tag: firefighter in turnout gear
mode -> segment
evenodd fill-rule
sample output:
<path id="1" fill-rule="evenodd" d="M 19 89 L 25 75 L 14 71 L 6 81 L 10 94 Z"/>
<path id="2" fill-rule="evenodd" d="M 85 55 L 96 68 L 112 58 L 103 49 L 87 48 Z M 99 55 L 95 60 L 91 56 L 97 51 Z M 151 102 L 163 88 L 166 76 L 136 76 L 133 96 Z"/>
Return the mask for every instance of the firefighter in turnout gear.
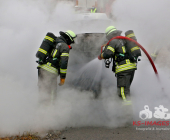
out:
<path id="1" fill-rule="evenodd" d="M 97 13 L 97 9 L 94 5 L 91 9 L 91 13 Z"/>
<path id="2" fill-rule="evenodd" d="M 117 78 L 117 92 L 118 94 L 123 100 L 126 105 L 131 104 L 131 101 L 128 101 L 127 97 L 128 98 L 130 94 L 130 86 L 132 82 L 134 75 L 135 71 L 137 68 L 137 62 L 138 56 L 141 56 L 141 52 L 139 47 L 134 43 L 127 40 L 119 39 L 115 39 L 111 40 L 114 37 L 119 36 L 121 35 L 122 31 L 118 30 L 113 26 L 109 26 L 106 30 L 105 32 L 106 34 L 106 38 L 111 41 L 110 41 L 108 45 L 106 45 L 104 50 L 103 51 L 98 57 L 99 60 L 103 59 L 108 60 L 106 59 L 112 58 L 113 60 L 113 65 L 112 70 L 114 71 Z M 136 40 L 136 38 L 132 30 L 130 30 L 125 33 L 126 37 Z"/>
<path id="3" fill-rule="evenodd" d="M 68 61 L 69 57 L 69 52 L 71 48 L 70 44 L 74 43 L 74 39 L 76 38 L 76 34 L 73 31 L 69 30 L 65 32 L 60 31 L 60 35 L 61 36 L 57 37 L 52 33 L 47 33 L 38 51 L 37 52 L 36 57 L 40 60 L 36 62 L 40 65 L 38 65 L 38 83 L 40 95 L 40 102 L 44 102 L 47 104 L 49 104 L 49 102 L 53 102 L 56 98 L 57 78 L 60 74 L 60 81 L 59 85 L 61 86 L 64 85 L 66 77 Z"/>

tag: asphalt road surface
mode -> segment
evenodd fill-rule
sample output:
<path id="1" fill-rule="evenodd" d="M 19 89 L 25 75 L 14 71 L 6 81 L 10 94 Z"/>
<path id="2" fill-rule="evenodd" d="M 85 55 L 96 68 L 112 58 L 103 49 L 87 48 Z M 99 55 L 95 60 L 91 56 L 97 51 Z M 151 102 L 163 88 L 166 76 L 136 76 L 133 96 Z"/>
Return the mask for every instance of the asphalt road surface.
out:
<path id="1" fill-rule="evenodd" d="M 152 126 L 146 127 L 142 127 L 131 126 L 127 127 L 113 128 L 95 127 L 91 127 L 75 128 L 70 128 L 61 132 L 60 138 L 58 140 L 66 139 L 69 140 L 170 140 L 170 127 Z"/>

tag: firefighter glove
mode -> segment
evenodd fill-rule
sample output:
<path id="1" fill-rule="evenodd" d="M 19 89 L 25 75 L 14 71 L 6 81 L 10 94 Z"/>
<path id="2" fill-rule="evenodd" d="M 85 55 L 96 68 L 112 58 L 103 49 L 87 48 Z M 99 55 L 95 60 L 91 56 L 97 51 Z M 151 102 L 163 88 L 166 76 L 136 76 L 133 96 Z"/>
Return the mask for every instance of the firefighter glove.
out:
<path id="1" fill-rule="evenodd" d="M 64 85 L 65 81 L 65 79 L 60 78 L 60 81 L 59 86 L 60 86 Z"/>

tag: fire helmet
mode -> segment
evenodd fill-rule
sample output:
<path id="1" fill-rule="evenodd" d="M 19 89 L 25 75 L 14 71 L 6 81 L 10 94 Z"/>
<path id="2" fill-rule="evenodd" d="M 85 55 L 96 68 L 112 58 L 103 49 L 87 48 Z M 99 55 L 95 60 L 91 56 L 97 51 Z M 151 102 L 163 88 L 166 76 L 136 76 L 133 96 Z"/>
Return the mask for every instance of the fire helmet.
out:
<path id="1" fill-rule="evenodd" d="M 73 31 L 69 30 L 65 32 L 60 31 L 60 35 L 64 37 L 69 43 L 69 44 L 74 43 L 74 40 L 77 36 Z"/>
<path id="2" fill-rule="evenodd" d="M 108 35 L 114 31 L 118 30 L 113 26 L 108 26 L 110 27 L 107 27 L 105 31 L 106 35 Z"/>

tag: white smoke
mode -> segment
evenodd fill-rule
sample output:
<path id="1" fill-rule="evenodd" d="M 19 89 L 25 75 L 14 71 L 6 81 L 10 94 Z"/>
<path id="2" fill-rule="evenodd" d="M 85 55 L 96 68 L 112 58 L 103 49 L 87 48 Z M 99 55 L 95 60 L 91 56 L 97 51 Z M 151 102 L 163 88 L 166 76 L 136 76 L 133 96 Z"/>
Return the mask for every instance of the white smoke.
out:
<path id="1" fill-rule="evenodd" d="M 1 87 L 0 98 L 0 120 L 1 124 L 0 131 L 0 135 L 11 134 L 17 134 L 21 132 L 32 130 L 34 127 L 34 117 L 36 122 L 41 118 L 36 118 L 37 106 L 38 99 L 37 78 L 38 76 L 36 67 L 37 67 L 35 55 L 43 39 L 47 32 L 52 32 L 57 35 L 60 30 L 69 30 L 66 27 L 70 19 L 73 12 L 73 4 L 65 3 L 59 3 L 55 0 L 45 1 L 46 0 L 26 1 L 15 0 L 11 1 L 0 1 L 0 15 L 1 19 L 0 26 L 0 31 L 1 45 L 0 49 L 2 53 L 1 54 L 0 59 L 1 69 L 0 73 L 1 77 L 0 82 Z M 37 125 L 39 125 L 43 122 L 41 122 Z M 50 126 L 53 123 L 49 123 Z"/>
<path id="2" fill-rule="evenodd" d="M 146 1 L 148 0 L 136 1 L 128 0 L 124 1 L 122 0 L 118 0 L 120 1 L 116 1 L 113 3 L 112 12 L 116 19 L 116 25 L 118 29 L 125 31 L 130 29 L 134 30 L 135 33 L 138 39 L 139 43 L 142 43 L 143 46 L 148 49 L 152 47 L 163 47 L 169 45 L 170 41 L 169 43 L 168 37 L 170 26 L 169 28 L 170 21 L 168 17 L 168 15 L 170 12 L 169 8 L 168 8 L 170 4 L 170 1 L 166 0 L 164 1 L 154 0 Z M 167 10 L 162 10 L 162 9 L 166 9 Z"/>
<path id="3" fill-rule="evenodd" d="M 168 92 L 169 88 L 168 84 L 170 83 L 170 75 L 169 71 L 170 65 L 169 63 L 170 59 L 169 54 L 170 44 L 169 35 L 170 25 L 169 27 L 170 21 L 168 15 L 170 12 L 169 8 L 170 1 L 166 0 L 164 1 L 154 0 L 146 1 L 148 0 L 137 1 L 129 0 L 125 1 L 121 0 L 118 0 L 113 3 L 112 12 L 114 16 L 115 22 L 115 26 L 120 30 L 126 31 L 130 29 L 134 31 L 139 43 L 147 50 L 149 54 L 153 53 L 156 48 L 160 49 L 159 55 L 158 55 L 155 63 L 158 71 L 160 81 L 156 76 L 144 53 L 142 55 L 142 61 L 138 63 L 138 69 L 136 72 L 135 77 L 133 83 L 131 87 L 131 91 L 134 97 L 134 110 L 135 108 L 137 119 L 138 117 L 138 112 L 142 109 L 144 105 L 149 104 L 154 112 L 153 107 L 161 104 L 170 109 L 169 99 L 170 99 Z"/>
<path id="4" fill-rule="evenodd" d="M 72 18 L 74 12 L 72 3 L 59 3 L 55 0 L 45 1 L 47 0 L 32 0 L 22 1 L 20 0 L 6 1 L 0 0 L 0 28 L 1 48 L 0 63 L 1 67 L 0 74 L 1 77 L 0 82 L 0 135 L 3 136 L 7 134 L 21 134 L 25 131 L 36 131 L 40 132 L 45 130 L 54 129 L 62 129 L 68 126 L 106 126 L 113 127 L 123 125 L 126 121 L 126 117 L 120 118 L 116 118 L 120 115 L 124 116 L 124 113 L 116 114 L 120 111 L 119 102 L 116 92 L 116 79 L 110 69 L 103 69 L 105 80 L 102 80 L 105 88 L 102 89 L 102 97 L 98 100 L 91 100 L 91 92 L 81 92 L 75 89 L 65 88 L 68 86 L 59 87 L 58 97 L 56 101 L 56 105 L 53 107 L 39 108 L 38 103 L 37 74 L 35 54 L 47 32 L 52 32 L 56 35 L 59 35 L 59 30 L 64 31 L 70 29 L 69 22 Z M 138 41 L 148 49 L 150 44 L 169 45 L 168 34 L 169 28 L 168 9 L 169 1 L 167 0 L 163 2 L 156 0 L 135 2 L 132 0 L 124 1 L 120 0 L 113 3 L 113 13 L 116 18 L 116 27 L 125 31 L 129 29 L 133 29 L 138 39 Z M 157 101 L 170 108 L 170 107 L 167 101 L 169 97 L 167 94 L 169 80 L 167 76 L 170 73 L 164 73 L 164 69 L 158 68 L 162 84 L 158 83 L 157 80 L 149 63 L 144 60 L 139 65 L 131 88 L 134 101 L 136 106 L 135 111 L 138 113 L 145 103 L 149 102 L 152 106 L 157 105 Z M 163 87 L 167 98 L 162 94 L 161 87 Z M 101 66 L 99 61 L 96 61 L 96 68 Z"/>

